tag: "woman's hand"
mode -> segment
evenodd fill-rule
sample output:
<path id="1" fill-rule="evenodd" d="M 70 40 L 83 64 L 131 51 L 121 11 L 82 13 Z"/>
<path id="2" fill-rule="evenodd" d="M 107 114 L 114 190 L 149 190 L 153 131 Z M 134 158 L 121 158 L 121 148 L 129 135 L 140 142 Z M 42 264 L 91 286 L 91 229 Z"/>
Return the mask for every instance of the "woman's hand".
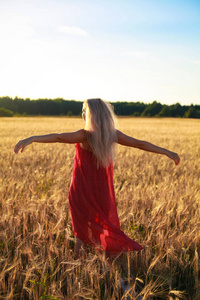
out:
<path id="1" fill-rule="evenodd" d="M 168 157 L 172 159 L 175 163 L 175 165 L 178 165 L 180 162 L 180 158 L 178 154 L 174 152 L 169 151 Z"/>
<path id="2" fill-rule="evenodd" d="M 21 148 L 21 153 L 24 151 L 25 147 L 26 147 L 30 144 L 32 143 L 32 137 L 31 137 L 21 140 L 15 145 L 14 152 L 17 154 Z"/>

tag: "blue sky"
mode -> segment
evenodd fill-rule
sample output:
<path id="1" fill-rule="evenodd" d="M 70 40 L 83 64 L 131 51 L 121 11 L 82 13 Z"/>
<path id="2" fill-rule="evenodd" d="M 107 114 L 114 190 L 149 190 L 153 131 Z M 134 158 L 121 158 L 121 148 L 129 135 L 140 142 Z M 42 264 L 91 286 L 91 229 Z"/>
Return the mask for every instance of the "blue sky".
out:
<path id="1" fill-rule="evenodd" d="M 190 104 L 200 104 L 200 1 L 188 0 L 113 0 L 4 0 L 0 0 L 0 38 L 1 42 L 0 53 L 0 96 L 20 97 L 33 99 L 62 97 L 66 99 L 85 100 L 83 99 L 100 97 L 105 100 L 112 101 L 141 101 L 147 103 L 156 100 L 164 104 L 170 104 L 178 102 L 183 105 Z"/>

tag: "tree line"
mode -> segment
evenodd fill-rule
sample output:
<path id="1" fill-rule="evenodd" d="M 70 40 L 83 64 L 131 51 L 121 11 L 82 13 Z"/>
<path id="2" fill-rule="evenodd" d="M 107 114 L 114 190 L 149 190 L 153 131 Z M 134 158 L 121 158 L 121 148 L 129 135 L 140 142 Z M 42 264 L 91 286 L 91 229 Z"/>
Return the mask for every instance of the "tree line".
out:
<path id="1" fill-rule="evenodd" d="M 14 99 L 10 97 L 6 96 L 7 97 L 0 97 L 0 116 L 5 116 L 22 115 L 33 116 L 37 115 L 46 116 L 56 116 L 60 115 L 69 116 L 81 116 L 82 106 L 83 102 L 79 101 L 71 100 L 66 100 L 62 98 L 52 99 L 42 99 L 32 100 L 28 98 L 25 99 L 16 97 Z M 196 118 L 200 118 L 200 105 L 181 105 L 178 103 L 171 105 L 164 105 L 156 101 L 151 102 L 153 103 L 147 104 L 140 102 L 111 102 L 114 107 L 115 114 L 119 116 L 156 117 L 175 117 Z"/>

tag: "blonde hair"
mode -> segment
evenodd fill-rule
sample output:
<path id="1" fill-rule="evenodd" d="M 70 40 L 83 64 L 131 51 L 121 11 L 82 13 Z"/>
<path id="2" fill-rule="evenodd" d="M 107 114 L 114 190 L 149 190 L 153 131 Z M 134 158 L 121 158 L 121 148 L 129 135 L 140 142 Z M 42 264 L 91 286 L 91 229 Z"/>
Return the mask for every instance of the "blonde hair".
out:
<path id="1" fill-rule="evenodd" d="M 85 127 L 87 140 L 95 157 L 97 161 L 97 165 L 105 167 L 109 165 L 113 161 L 114 148 L 114 144 L 117 140 L 116 136 L 115 117 L 112 106 L 108 103 L 100 99 L 89 99 L 84 102 L 84 107 L 86 110 L 86 125 Z"/>

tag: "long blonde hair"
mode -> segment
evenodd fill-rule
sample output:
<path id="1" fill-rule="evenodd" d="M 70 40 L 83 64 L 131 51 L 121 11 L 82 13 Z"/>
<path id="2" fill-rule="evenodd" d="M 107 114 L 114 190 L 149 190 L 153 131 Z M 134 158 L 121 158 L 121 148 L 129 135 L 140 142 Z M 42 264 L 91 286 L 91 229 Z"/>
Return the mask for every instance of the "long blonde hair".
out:
<path id="1" fill-rule="evenodd" d="M 105 167 L 109 165 L 113 161 L 114 148 L 114 144 L 117 140 L 116 136 L 115 117 L 112 106 L 107 102 L 100 99 L 89 99 L 84 102 L 84 107 L 86 110 L 86 125 L 85 127 L 87 140 L 95 157 L 97 161 L 97 165 Z"/>

